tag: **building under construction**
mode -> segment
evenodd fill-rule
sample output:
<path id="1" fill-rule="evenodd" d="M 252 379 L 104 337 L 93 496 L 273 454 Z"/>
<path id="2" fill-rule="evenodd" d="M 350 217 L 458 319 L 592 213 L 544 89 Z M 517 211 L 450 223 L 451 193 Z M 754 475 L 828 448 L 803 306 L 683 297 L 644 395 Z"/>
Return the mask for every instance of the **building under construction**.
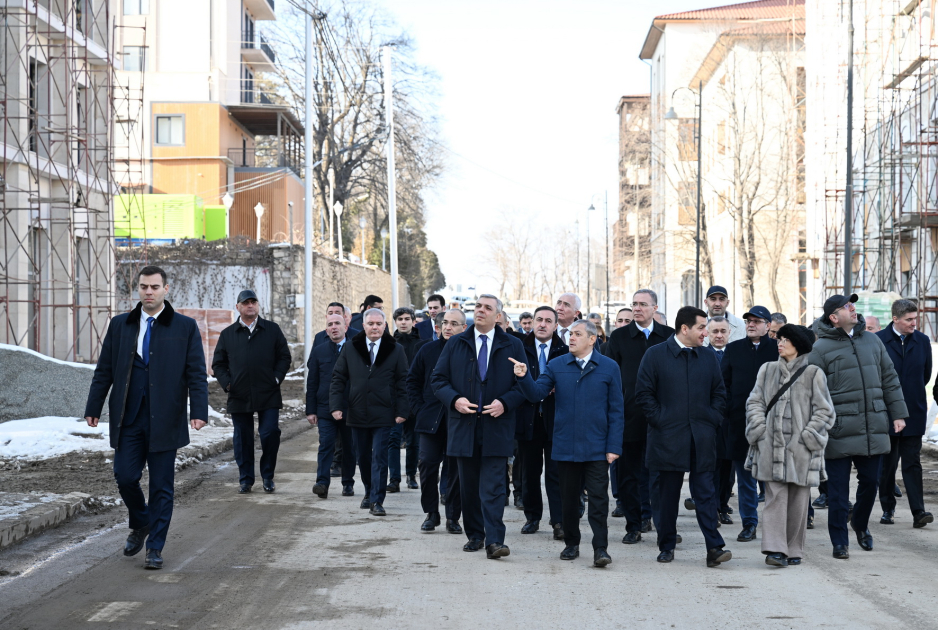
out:
<path id="1" fill-rule="evenodd" d="M 934 340 L 938 337 L 938 118 L 936 78 L 935 0 L 813 0 L 807 4 L 807 17 L 812 36 L 807 42 L 807 58 L 826 62 L 808 63 L 806 161 L 808 230 L 806 247 L 813 272 L 808 294 L 809 306 L 817 316 L 827 295 L 844 290 L 845 220 L 847 177 L 847 76 L 850 63 L 848 28 L 853 4 L 853 104 L 852 165 L 853 187 L 851 249 L 852 291 L 889 291 L 918 301 L 923 312 L 919 327 Z"/>
<path id="2" fill-rule="evenodd" d="M 24 346 L 61 359 L 84 361 L 95 360 L 114 305 L 113 284 L 115 269 L 110 202 L 122 183 L 113 174 L 115 136 L 123 136 L 125 144 L 135 134 L 135 121 L 126 114 L 121 120 L 115 120 L 115 105 L 139 99 L 140 95 L 114 83 L 114 60 L 109 44 L 113 37 L 108 2 L 61 0 L 1 0 L 0 9 L 0 209 L 0 342 Z"/>

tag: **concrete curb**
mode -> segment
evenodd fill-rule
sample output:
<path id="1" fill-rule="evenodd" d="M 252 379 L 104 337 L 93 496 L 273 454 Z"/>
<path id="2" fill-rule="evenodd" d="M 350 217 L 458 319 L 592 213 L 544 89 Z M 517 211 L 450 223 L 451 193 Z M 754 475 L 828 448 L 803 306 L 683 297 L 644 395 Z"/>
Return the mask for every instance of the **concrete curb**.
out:
<path id="1" fill-rule="evenodd" d="M 923 441 L 922 448 L 922 452 L 933 456 L 938 458 L 938 445 L 930 443 L 926 441 Z"/>
<path id="2" fill-rule="evenodd" d="M 57 499 L 31 508 L 11 519 L 7 519 L 0 524 L 0 550 L 28 537 L 58 526 L 65 522 L 95 502 L 94 496 L 79 492 L 72 492 Z"/>

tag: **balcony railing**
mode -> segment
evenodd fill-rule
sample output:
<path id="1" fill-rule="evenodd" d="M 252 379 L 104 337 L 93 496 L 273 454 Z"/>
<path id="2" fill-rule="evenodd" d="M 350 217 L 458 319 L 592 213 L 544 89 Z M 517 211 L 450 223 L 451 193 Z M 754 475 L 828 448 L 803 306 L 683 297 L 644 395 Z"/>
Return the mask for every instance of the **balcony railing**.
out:
<path id="1" fill-rule="evenodd" d="M 262 35 L 249 31 L 242 33 L 242 49 L 256 49 L 262 51 L 267 57 L 271 64 L 275 63 L 275 54 L 268 42 Z"/>
<path id="2" fill-rule="evenodd" d="M 275 147 L 263 148 L 258 149 L 252 148 L 237 147 L 228 149 L 228 157 L 233 163 L 236 168 L 250 167 L 271 168 L 279 168 L 286 167 L 300 174 L 299 153 L 293 154 L 287 151 L 281 151 Z"/>
<path id="3" fill-rule="evenodd" d="M 247 87 L 243 87 L 241 93 L 241 103 L 246 104 L 260 104 L 271 105 L 275 104 L 268 94 L 259 90 Z"/>

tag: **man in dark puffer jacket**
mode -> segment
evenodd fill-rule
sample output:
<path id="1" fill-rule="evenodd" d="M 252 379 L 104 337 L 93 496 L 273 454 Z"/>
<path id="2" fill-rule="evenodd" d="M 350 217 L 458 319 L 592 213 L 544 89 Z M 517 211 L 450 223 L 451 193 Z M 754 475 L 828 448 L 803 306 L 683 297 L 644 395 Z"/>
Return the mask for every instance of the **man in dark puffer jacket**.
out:
<path id="1" fill-rule="evenodd" d="M 823 315 L 816 323 L 818 338 L 808 362 L 820 367 L 825 373 L 836 414 L 835 424 L 830 431 L 825 454 L 829 505 L 828 525 L 835 558 L 847 560 L 849 539 L 847 520 L 851 464 L 856 465 L 859 482 L 851 525 L 856 533 L 859 545 L 866 551 L 873 550 L 873 540 L 867 525 L 875 502 L 883 455 L 890 453 L 889 422 L 892 417 L 896 433 L 903 430 L 908 413 L 899 379 L 892 361 L 881 341 L 875 334 L 867 332 L 864 318 L 856 313 L 854 305 L 858 298 L 854 295 L 834 295 L 825 302 Z"/>

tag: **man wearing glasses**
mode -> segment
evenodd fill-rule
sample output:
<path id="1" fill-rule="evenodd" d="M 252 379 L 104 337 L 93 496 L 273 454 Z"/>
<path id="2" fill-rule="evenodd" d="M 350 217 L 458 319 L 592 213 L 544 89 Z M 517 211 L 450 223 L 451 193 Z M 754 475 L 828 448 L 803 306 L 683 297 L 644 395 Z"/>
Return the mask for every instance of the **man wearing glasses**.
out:
<path id="1" fill-rule="evenodd" d="M 639 366 L 648 349 L 665 341 L 674 334 L 674 329 L 653 321 L 658 302 L 656 293 L 649 289 L 642 289 L 634 293 L 632 307 L 633 322 L 615 329 L 607 342 L 606 355 L 619 365 L 624 395 L 624 415 L 623 454 L 617 465 L 618 498 L 626 518 L 626 533 L 622 541 L 625 545 L 641 542 L 641 533 L 651 531 L 651 519 L 655 511 L 651 500 L 657 496 L 656 490 L 649 493 L 648 473 L 645 463 L 646 436 L 648 423 L 643 411 L 635 402 L 634 396 Z"/>

